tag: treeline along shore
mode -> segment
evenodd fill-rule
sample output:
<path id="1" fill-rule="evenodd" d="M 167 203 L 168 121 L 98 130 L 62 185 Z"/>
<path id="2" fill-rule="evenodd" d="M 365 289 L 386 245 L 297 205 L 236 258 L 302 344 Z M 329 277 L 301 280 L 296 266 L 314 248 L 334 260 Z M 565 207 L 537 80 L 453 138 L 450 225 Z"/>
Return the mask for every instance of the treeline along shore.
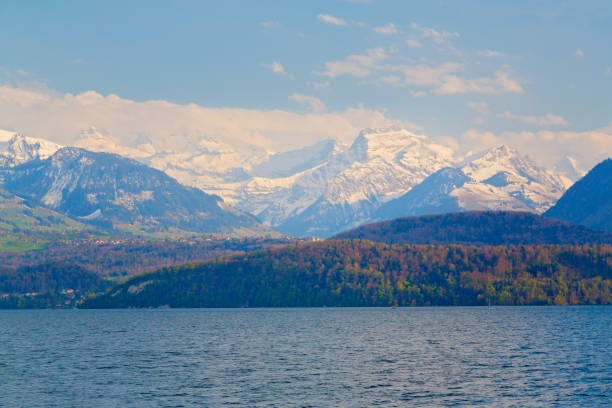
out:
<path id="1" fill-rule="evenodd" d="M 135 277 L 108 290 L 105 294 L 87 298 L 79 307 L 88 308 L 164 307 L 271 307 L 402 306 L 542 305 L 612 304 L 612 246 L 607 244 L 475 246 L 461 245 L 393 245 L 357 239 L 304 243 L 201 262 L 165 268 Z"/>

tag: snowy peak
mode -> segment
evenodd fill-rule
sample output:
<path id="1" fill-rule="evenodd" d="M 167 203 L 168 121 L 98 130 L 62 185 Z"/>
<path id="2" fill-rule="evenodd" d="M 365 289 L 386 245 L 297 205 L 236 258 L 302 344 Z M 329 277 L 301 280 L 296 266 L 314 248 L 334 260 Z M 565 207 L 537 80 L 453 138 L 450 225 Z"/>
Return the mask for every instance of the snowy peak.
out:
<path id="1" fill-rule="evenodd" d="M 564 188 L 564 184 L 560 179 L 541 168 L 532 160 L 527 156 L 522 155 L 515 149 L 505 145 L 501 145 L 472 156 L 465 160 L 462 164 L 461 168 L 466 175 L 479 182 L 485 182 L 489 180 L 495 183 L 500 181 L 504 178 L 511 179 L 515 182 L 532 183 L 544 183 L 554 185 L 558 188 Z"/>
<path id="2" fill-rule="evenodd" d="M 405 129 L 398 128 L 394 128 L 367 129 L 363 130 L 355 140 L 349 150 L 353 157 L 357 161 L 366 161 L 378 159 L 390 162 L 403 162 L 406 164 L 413 163 L 415 158 L 429 160 L 448 160 L 452 158 L 453 154 L 452 150 L 446 147 L 436 144 L 425 136 L 416 134 Z"/>
<path id="3" fill-rule="evenodd" d="M 543 212 L 553 204 L 565 190 L 564 182 L 560 177 L 539 167 L 530 159 L 509 146 L 501 145 L 470 156 L 456 168 L 443 169 L 433 174 L 402 196 L 383 205 L 376 215 L 374 219 L 379 220 L 410 216 L 448 212 L 477 210 L 528 211 Z"/>
<path id="4" fill-rule="evenodd" d="M 155 153 L 155 150 L 151 144 L 144 144 L 136 148 L 130 147 L 123 144 L 116 138 L 103 133 L 93 126 L 85 130 L 81 131 L 78 139 L 73 145 L 94 152 L 101 152 L 114 153 L 123 156 L 136 159 L 143 159 L 150 156 Z"/>
<path id="5" fill-rule="evenodd" d="M 457 198 L 459 207 L 468 210 L 522 210 L 542 212 L 551 206 L 565 190 L 565 184 L 561 177 L 540 167 L 527 156 L 522 155 L 515 149 L 508 146 L 502 145 L 472 156 L 465 160 L 459 169 L 471 180 L 450 194 Z"/>
<path id="6" fill-rule="evenodd" d="M 30 138 L 18 133 L 12 133 L 3 131 L 0 135 L 0 167 L 11 167 L 33 160 L 40 159 L 40 160 L 48 158 L 62 147 L 59 145 L 42 139 Z"/>
<path id="7" fill-rule="evenodd" d="M 557 173 L 569 179 L 571 185 L 586 175 L 586 171 L 580 168 L 577 160 L 569 155 L 565 155 L 559 162 L 557 162 L 554 168 Z"/>

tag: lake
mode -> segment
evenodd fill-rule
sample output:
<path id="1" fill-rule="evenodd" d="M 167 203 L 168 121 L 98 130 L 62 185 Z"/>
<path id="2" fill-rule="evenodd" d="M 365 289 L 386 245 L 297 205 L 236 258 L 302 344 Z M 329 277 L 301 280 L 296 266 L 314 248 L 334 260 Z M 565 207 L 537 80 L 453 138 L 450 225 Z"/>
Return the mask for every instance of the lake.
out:
<path id="1" fill-rule="evenodd" d="M 612 307 L 593 307 L 396 308 L 234 309 L 121 310 L 66 310 L 0 311 L 0 407 L 161 407 L 198 406 L 357 407 L 386 406 L 537 406 L 609 406 L 612 399 Z"/>

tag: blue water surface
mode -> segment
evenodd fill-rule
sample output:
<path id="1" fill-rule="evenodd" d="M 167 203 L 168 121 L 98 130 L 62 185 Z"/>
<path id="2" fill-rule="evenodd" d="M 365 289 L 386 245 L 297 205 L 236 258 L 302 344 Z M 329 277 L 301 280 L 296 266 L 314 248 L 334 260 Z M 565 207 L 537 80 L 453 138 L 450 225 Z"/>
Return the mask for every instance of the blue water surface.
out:
<path id="1" fill-rule="evenodd" d="M 136 310 L 64 310 L 0 311 L 0 407 L 114 407 L 269 406 L 283 407 L 460 406 L 540 407 L 545 406 L 612 406 L 612 307 L 592 307 L 401 308 L 237 309 Z"/>

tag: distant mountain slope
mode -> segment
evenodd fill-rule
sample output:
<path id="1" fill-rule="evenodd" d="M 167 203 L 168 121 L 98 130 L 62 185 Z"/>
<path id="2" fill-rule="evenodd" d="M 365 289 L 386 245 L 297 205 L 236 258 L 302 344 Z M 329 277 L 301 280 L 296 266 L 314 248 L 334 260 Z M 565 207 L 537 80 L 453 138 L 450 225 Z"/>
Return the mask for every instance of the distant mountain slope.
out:
<path id="1" fill-rule="evenodd" d="M 612 234 L 593 230 L 583 227 L 525 212 L 502 212 L 486 211 L 484 212 L 466 212 L 403 218 L 366 225 L 336 235 L 333 239 L 361 239 L 392 244 L 456 244 L 479 245 L 551 244 L 612 243 Z"/>
<path id="2" fill-rule="evenodd" d="M 289 234 L 300 236 L 311 235 L 327 237 L 343 229 L 363 223 L 389 196 L 396 196 L 410 189 L 436 170 L 455 164 L 452 150 L 436 143 L 424 136 L 399 128 L 363 130 L 348 149 L 326 147 L 327 154 L 332 153 L 326 161 L 291 176 L 282 178 L 254 178 L 237 187 L 236 204 L 239 208 L 251 212 L 278 229 Z"/>
<path id="3" fill-rule="evenodd" d="M 0 251 L 18 252 L 39 249 L 45 246 L 48 241 L 53 240 L 87 239 L 93 236 L 100 236 L 102 232 L 94 227 L 77 221 L 44 207 L 34 205 L 30 206 L 22 199 L 0 188 Z"/>
<path id="4" fill-rule="evenodd" d="M 17 230 L 37 232 L 56 232 L 79 231 L 87 229 L 91 229 L 91 227 L 46 208 L 37 206 L 29 206 L 20 198 L 0 188 L 0 231 L 13 231 Z"/>
<path id="5" fill-rule="evenodd" d="M 471 179 L 463 173 L 461 169 L 449 168 L 444 168 L 434 173 L 419 184 L 400 197 L 384 204 L 377 210 L 372 219 L 377 220 L 391 219 L 406 216 L 412 216 L 439 213 L 447 213 L 461 211 L 462 209 L 459 204 L 458 198 L 451 195 L 454 190 L 468 182 Z"/>
<path id="6" fill-rule="evenodd" d="M 162 172 L 114 154 L 92 152 L 77 148 L 62 148 L 46 160 L 35 160 L 10 168 L 3 169 L 0 174 L 5 189 L 35 204 L 39 204 L 78 220 L 106 228 L 149 233 L 216 233 L 244 235 L 273 233 L 263 226 L 253 217 L 235 210 L 224 204 L 219 197 L 207 194 L 197 189 L 184 186 Z"/>
<path id="7" fill-rule="evenodd" d="M 278 307 L 365 306 L 484 305 L 488 304 L 513 305 L 544 304 L 612 304 L 612 247 L 607 245 L 587 247 L 579 246 L 497 246 L 491 247 L 390 245 L 357 240 L 349 241 L 329 241 L 291 246 L 269 251 L 262 251 L 201 263 L 168 268 L 152 273 L 141 275 L 111 289 L 102 296 L 86 299 L 83 308 L 167 307 Z"/>
<path id="8" fill-rule="evenodd" d="M 0 131 L 0 167 L 8 167 L 13 166 L 37 159 L 46 159 L 62 147 L 55 143 L 46 140 L 27 137 L 23 135 L 6 131 Z"/>
<path id="9" fill-rule="evenodd" d="M 559 200 L 556 205 L 546 212 L 545 216 L 587 226 L 594 229 L 612 231 L 612 159 L 607 159 L 596 166 L 585 176 L 573 185 Z"/>
<path id="10" fill-rule="evenodd" d="M 445 168 L 433 174 L 403 195 L 382 205 L 373 216 L 372 220 L 382 220 L 402 217 L 458 211 L 481 210 L 502 210 L 542 212 L 551 206 L 565 190 L 565 182 L 562 178 L 549 173 L 537 165 L 527 157 L 520 155 L 517 151 L 506 146 L 500 146 L 468 158 L 457 168 Z"/>
<path id="11" fill-rule="evenodd" d="M 422 214 L 470 210 L 519 210 L 543 212 L 556 202 L 579 172 L 579 162 L 569 157 L 557 166 L 562 175 L 544 169 L 528 158 L 503 145 L 465 158 L 459 157 L 457 152 L 423 135 L 398 127 L 363 129 L 349 147 L 333 138 L 291 151 L 273 153 L 261 147 L 204 134 L 191 134 L 175 146 L 169 141 L 153 141 L 144 134 L 121 139 L 92 128 L 83 131 L 74 145 L 91 151 L 116 153 L 162 171 L 186 185 L 195 186 L 208 193 L 221 196 L 229 205 L 258 217 L 265 224 L 293 236 L 313 236 L 328 237 L 339 232 L 368 222 Z M 30 138 L 10 142 L 15 133 L 0 131 L 0 165 L 13 166 L 28 160 L 42 160 L 60 147 L 52 143 Z"/>

